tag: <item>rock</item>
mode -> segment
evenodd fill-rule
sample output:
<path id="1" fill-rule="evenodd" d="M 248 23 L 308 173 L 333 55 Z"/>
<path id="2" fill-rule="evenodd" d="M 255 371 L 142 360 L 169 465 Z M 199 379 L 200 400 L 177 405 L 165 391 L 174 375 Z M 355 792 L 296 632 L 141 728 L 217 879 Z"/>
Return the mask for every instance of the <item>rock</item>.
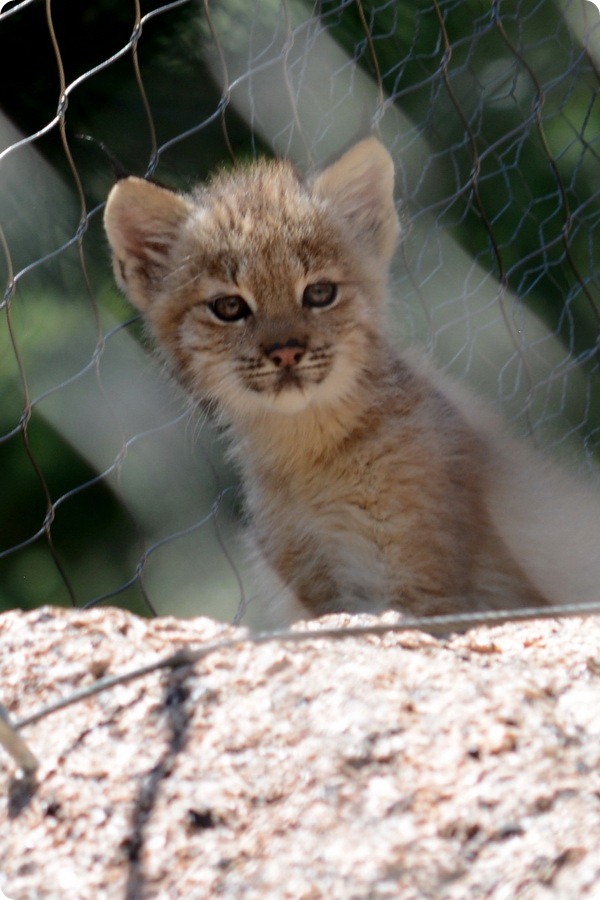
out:
<path id="1" fill-rule="evenodd" d="M 0 698 L 15 722 L 72 692 L 169 655 L 184 646 L 196 648 L 227 638 L 234 641 L 190 666 L 154 671 L 47 715 L 18 732 L 41 761 L 35 780 L 20 777 L 13 761 L 0 747 L 0 889 L 12 900 L 111 898 L 334 898 L 597 897 L 600 892 L 600 620 L 592 618 L 512 623 L 439 639 L 416 632 L 331 640 L 318 634 L 304 642 L 252 644 L 245 632 L 209 620 L 141 619 L 117 609 L 74 611 L 47 608 L 25 613 L 13 611 L 0 615 Z M 322 622 L 341 627 L 358 620 L 336 615 Z"/>

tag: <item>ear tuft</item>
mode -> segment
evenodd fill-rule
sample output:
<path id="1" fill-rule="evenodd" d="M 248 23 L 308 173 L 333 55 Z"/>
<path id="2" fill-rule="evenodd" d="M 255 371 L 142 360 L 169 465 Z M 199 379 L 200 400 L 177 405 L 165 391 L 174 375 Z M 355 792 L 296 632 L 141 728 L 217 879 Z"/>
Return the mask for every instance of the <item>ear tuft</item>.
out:
<path id="1" fill-rule="evenodd" d="M 191 208 L 187 201 L 180 195 L 140 178 L 130 177 L 118 181 L 109 194 L 104 215 L 105 230 L 113 253 L 113 265 L 117 282 L 137 308 L 146 309 L 150 301 L 153 287 L 168 270 L 173 247 L 185 218 L 189 215 Z"/>
<path id="2" fill-rule="evenodd" d="M 393 255 L 399 231 L 399 226 L 393 198 L 394 166 L 390 154 L 376 138 L 368 138 L 355 145 L 338 160 L 317 176 L 312 187 L 315 195 L 329 202 L 347 224 L 353 236 L 362 247 L 381 261 L 387 263 Z"/>

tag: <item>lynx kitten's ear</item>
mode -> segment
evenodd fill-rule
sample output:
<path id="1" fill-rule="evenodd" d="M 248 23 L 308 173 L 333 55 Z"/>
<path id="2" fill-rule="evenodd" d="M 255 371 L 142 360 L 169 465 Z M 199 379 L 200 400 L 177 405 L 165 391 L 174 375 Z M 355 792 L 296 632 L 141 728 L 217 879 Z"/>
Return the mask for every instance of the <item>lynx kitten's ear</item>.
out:
<path id="1" fill-rule="evenodd" d="M 393 199 L 394 169 L 393 161 L 385 148 L 376 138 L 368 138 L 355 145 L 338 160 L 317 176 L 313 184 L 313 193 L 329 202 L 349 226 L 354 237 L 369 252 L 374 254 L 383 262 L 388 262 L 393 254 L 398 236 L 399 226 Z"/>
<path id="2" fill-rule="evenodd" d="M 113 265 L 117 283 L 139 309 L 146 309 L 152 298 L 153 289 L 168 270 L 172 248 L 183 222 L 192 209 L 185 199 L 173 192 L 140 178 L 132 177 L 118 181 L 108 197 L 104 217 L 105 230 L 113 253 Z"/>

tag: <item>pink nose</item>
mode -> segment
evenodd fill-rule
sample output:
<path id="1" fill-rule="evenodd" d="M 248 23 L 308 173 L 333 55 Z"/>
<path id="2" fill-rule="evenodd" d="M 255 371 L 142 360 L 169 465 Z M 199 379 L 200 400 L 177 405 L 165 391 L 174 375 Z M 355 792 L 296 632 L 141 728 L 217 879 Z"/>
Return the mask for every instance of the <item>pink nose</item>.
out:
<path id="1" fill-rule="evenodd" d="M 276 366 L 290 369 L 298 365 L 304 354 L 306 347 L 296 339 L 292 339 L 283 344 L 274 344 L 266 350 L 266 354 L 270 360 L 274 362 Z"/>

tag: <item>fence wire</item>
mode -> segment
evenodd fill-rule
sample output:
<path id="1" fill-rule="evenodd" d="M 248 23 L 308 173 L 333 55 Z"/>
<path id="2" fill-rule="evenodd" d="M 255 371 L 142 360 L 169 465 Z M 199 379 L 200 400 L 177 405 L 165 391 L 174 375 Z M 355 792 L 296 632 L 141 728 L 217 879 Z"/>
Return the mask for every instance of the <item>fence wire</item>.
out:
<path id="1" fill-rule="evenodd" d="M 111 166 L 96 142 L 104 142 L 132 173 L 152 175 L 176 187 L 188 187 L 218 165 L 269 152 L 290 157 L 303 171 L 325 163 L 368 132 L 378 133 L 395 158 L 404 237 L 393 275 L 394 321 L 399 346 L 421 344 L 442 368 L 464 379 L 504 410 L 514 426 L 597 481 L 600 444 L 600 381 L 598 372 L 600 189 L 600 15 L 590 0 L 340 0 L 311 3 L 300 0 L 179 0 L 169 3 L 105 0 L 92 6 L 70 0 L 27 0 L 2 5 L 0 15 L 0 277 L 5 286 L 0 307 L 0 607 L 113 603 L 147 613 L 207 614 L 231 620 L 249 584 L 238 542 L 239 498 L 234 474 L 222 463 L 222 449 L 208 422 L 189 416 L 185 402 L 146 349 L 138 321 L 114 288 L 101 223 L 102 206 L 112 181 Z"/>

